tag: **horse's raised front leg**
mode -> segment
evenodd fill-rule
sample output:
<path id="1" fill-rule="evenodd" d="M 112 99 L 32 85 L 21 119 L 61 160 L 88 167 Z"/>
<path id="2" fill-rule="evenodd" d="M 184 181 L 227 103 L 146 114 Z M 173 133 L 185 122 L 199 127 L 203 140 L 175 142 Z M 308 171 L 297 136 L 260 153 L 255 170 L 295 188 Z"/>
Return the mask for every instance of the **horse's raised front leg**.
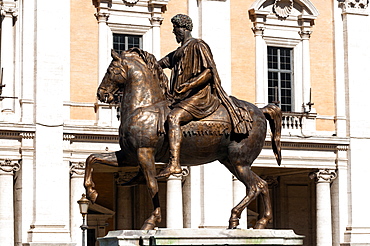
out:
<path id="1" fill-rule="evenodd" d="M 100 165 L 118 166 L 118 160 L 117 162 L 116 152 L 108 152 L 110 153 L 95 154 L 91 154 L 86 160 L 85 171 L 84 182 L 84 186 L 86 190 L 86 195 L 89 200 L 94 204 L 98 196 L 98 192 L 94 189 L 95 185 L 92 179 L 93 166 L 101 164 Z"/>
<path id="2" fill-rule="evenodd" d="M 154 160 L 155 148 L 138 148 L 138 158 L 141 169 L 145 177 L 147 185 L 150 195 L 152 199 L 154 209 L 152 213 L 148 219 L 144 223 L 141 229 L 144 230 L 153 230 L 157 224 L 161 222 L 161 211 L 159 202 L 158 191 L 158 185 L 156 177 L 155 158 Z"/>
<path id="3" fill-rule="evenodd" d="M 253 172 L 252 172 L 248 166 L 236 168 L 235 174 L 237 178 L 245 184 L 248 190 L 247 194 L 239 204 L 233 208 L 231 212 L 231 216 L 229 220 L 229 229 L 235 229 L 239 224 L 239 220 L 241 216 L 242 211 L 255 199 L 256 199 L 259 194 L 263 194 L 264 208 L 264 216 L 259 220 L 257 222 L 254 228 L 257 229 L 262 229 L 266 228 L 268 222 L 272 220 L 272 209 L 270 199 L 269 197 L 268 184 L 257 175 Z"/>

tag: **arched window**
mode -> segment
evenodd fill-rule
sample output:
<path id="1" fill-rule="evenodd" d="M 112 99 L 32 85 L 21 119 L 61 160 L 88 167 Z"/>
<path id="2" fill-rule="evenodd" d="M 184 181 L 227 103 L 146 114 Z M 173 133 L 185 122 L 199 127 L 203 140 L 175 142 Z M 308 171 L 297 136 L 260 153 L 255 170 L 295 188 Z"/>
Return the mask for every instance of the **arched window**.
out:
<path id="1" fill-rule="evenodd" d="M 318 14 L 317 10 L 309 0 L 257 0 L 252 5 L 249 11 L 250 18 L 253 23 L 253 31 L 255 35 L 256 53 L 256 104 L 262 106 L 268 103 L 274 103 L 279 105 L 283 111 L 290 111 L 295 112 L 308 111 L 310 100 L 310 64 L 309 41 L 312 30 L 311 29 Z"/>

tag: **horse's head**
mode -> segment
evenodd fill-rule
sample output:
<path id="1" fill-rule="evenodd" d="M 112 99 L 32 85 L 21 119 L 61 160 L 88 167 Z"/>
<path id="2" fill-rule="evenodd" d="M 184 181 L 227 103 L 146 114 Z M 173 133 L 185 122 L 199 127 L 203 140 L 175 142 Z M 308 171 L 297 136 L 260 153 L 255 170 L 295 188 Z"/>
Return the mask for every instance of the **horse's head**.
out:
<path id="1" fill-rule="evenodd" d="M 114 96 L 120 88 L 122 88 L 124 83 L 126 79 L 126 70 L 125 70 L 123 65 L 122 64 L 122 57 L 116 52 L 115 52 L 112 48 L 111 55 L 113 59 L 109 66 L 105 75 L 101 83 L 98 88 L 97 92 L 97 96 L 100 101 L 106 103 L 110 103 L 114 100 Z"/>

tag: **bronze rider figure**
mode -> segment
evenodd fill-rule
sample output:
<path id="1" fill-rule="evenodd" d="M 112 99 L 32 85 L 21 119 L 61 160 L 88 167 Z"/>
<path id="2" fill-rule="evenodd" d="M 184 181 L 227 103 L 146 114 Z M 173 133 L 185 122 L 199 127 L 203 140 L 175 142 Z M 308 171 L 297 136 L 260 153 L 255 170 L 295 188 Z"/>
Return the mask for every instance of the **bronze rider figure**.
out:
<path id="1" fill-rule="evenodd" d="M 182 140 L 182 134 L 180 126 L 192 121 L 204 118 L 216 111 L 221 103 L 226 107 L 232 121 L 233 133 L 238 134 L 247 134 L 251 129 L 252 120 L 248 111 L 238 108 L 228 96 L 221 86 L 221 81 L 217 71 L 213 56 L 209 47 L 203 40 L 192 37 L 191 33 L 193 26 L 191 18 L 187 15 L 179 14 L 170 19 L 173 24 L 173 32 L 180 47 L 167 55 L 158 62 L 162 68 L 167 68 L 172 69 L 170 83 L 170 92 L 173 98 L 173 101 L 170 107 L 172 109 L 167 118 L 170 155 L 169 163 L 157 176 L 157 178 L 168 177 L 173 174 L 178 174 L 182 172 L 180 164 L 180 148 Z"/>

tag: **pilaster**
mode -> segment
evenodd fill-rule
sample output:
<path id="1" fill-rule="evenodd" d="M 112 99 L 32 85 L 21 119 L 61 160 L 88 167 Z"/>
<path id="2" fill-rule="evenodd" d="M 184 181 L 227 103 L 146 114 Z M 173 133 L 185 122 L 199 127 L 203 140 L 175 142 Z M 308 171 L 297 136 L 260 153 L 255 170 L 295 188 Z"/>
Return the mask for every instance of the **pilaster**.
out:
<path id="1" fill-rule="evenodd" d="M 154 16 L 150 18 L 150 23 L 151 21 L 153 31 L 152 40 L 152 50 L 153 56 L 154 54 L 157 59 L 160 59 L 161 54 L 160 51 L 160 27 L 164 18 L 162 17 L 156 16 Z"/>
<path id="2" fill-rule="evenodd" d="M 63 132 L 64 118 L 63 111 L 64 91 L 69 84 L 70 60 L 70 2 L 65 2 L 56 8 L 50 8 L 50 1 L 44 0 L 35 0 L 33 6 L 35 13 L 35 21 L 34 58 L 36 60 L 34 74 L 35 82 L 34 91 L 35 102 L 34 113 L 35 117 L 34 160 L 33 172 L 34 176 L 33 219 L 28 232 L 28 245 L 70 245 L 70 209 L 69 202 L 70 198 L 69 189 L 70 182 L 68 173 L 69 167 L 63 159 Z"/>
<path id="3" fill-rule="evenodd" d="M 266 60 L 265 57 L 266 51 L 265 51 L 267 46 L 263 39 L 263 35 L 265 28 L 262 24 L 256 24 L 252 29 L 253 32 L 255 37 L 255 48 L 256 46 L 255 53 L 256 51 L 255 60 L 255 64 L 260 64 L 264 66 Z M 256 75 L 255 80 L 255 85 L 256 101 L 255 103 L 257 107 L 264 107 L 267 103 L 267 101 L 265 101 L 265 95 L 267 91 L 267 83 L 265 83 L 265 72 L 264 74 L 265 69 L 261 69 L 261 67 L 256 65 L 255 72 Z"/>
<path id="4" fill-rule="evenodd" d="M 110 14 L 107 9 L 106 9 L 101 8 L 95 15 L 96 18 L 98 22 L 99 33 L 98 48 L 98 84 L 101 82 L 105 74 L 107 66 L 109 65 L 109 51 L 108 47 L 112 47 L 108 44 L 108 29 L 107 22 L 109 18 Z"/>
<path id="5" fill-rule="evenodd" d="M 82 241 L 82 235 L 80 227 L 82 224 L 82 216 L 79 210 L 79 206 L 77 202 L 85 192 L 83 184 L 84 177 L 85 171 L 85 162 L 79 162 L 71 161 L 70 164 L 70 203 L 70 221 L 71 241 L 77 245 L 75 246 L 80 246 Z"/>
<path id="6" fill-rule="evenodd" d="M 20 157 L 22 161 L 22 167 L 17 173 L 17 182 L 15 182 L 15 192 L 16 197 L 15 206 L 15 237 L 17 245 L 21 243 L 27 242 L 28 238 L 28 233 L 27 233 L 34 218 L 34 150 L 34 142 L 35 132 L 22 132 L 18 135 L 20 135 L 21 140 Z M 25 203 L 28 206 L 24 206 Z"/>
<path id="7" fill-rule="evenodd" d="M 15 40 L 13 22 L 18 15 L 18 9 L 15 2 L 11 1 L 6 2 L 1 2 L 0 9 L 0 14 L 2 18 L 1 25 L 1 64 L 3 84 L 5 87 L 0 88 L 2 91 L 2 96 L 12 97 L 15 95 L 14 86 L 14 81 L 15 77 L 14 70 L 14 54 Z M 13 99 L 7 98 L 2 101 L 1 113 L 6 115 L 3 116 L 3 120 L 8 121 L 11 119 L 6 116 L 10 113 L 14 113 L 15 103 Z"/>
<path id="8" fill-rule="evenodd" d="M 366 28 L 370 23 L 368 0 L 343 0 L 338 2 L 342 11 L 344 54 L 344 70 L 346 101 L 347 134 L 350 140 L 350 144 L 348 154 L 348 193 L 349 197 L 348 216 L 348 223 L 344 237 L 344 245 L 363 245 L 370 242 L 370 228 L 369 224 L 370 218 L 370 214 L 362 212 L 368 210 L 368 206 L 364 201 L 363 187 L 367 187 L 367 180 L 360 177 L 366 177 L 370 176 L 370 167 L 363 161 L 367 159 L 368 146 L 370 145 L 370 115 L 363 113 L 362 105 L 366 105 L 366 101 L 368 94 L 369 85 L 363 82 L 368 76 L 367 72 L 368 68 L 366 61 L 370 60 L 370 51 L 363 45 L 370 43 L 370 29 Z"/>

